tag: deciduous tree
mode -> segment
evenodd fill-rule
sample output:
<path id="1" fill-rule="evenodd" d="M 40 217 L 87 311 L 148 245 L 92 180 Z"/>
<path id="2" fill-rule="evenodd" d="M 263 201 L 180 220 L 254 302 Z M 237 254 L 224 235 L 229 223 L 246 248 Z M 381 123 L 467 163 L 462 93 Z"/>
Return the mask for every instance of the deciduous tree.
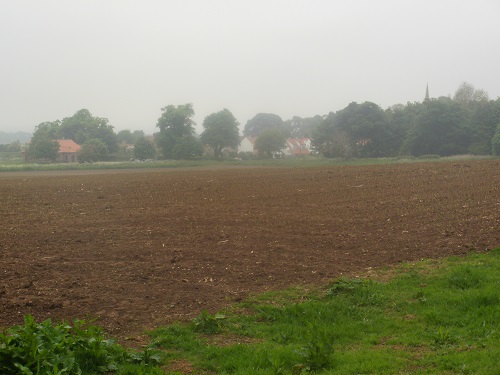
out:
<path id="1" fill-rule="evenodd" d="M 203 123 L 204 131 L 201 135 L 201 141 L 202 143 L 210 146 L 214 151 L 214 155 L 216 158 L 220 157 L 224 148 L 227 147 L 237 148 L 240 142 L 238 125 L 239 125 L 236 119 L 228 109 L 222 109 L 224 110 L 214 113 L 213 113 L 206 117 Z"/>
<path id="2" fill-rule="evenodd" d="M 200 141 L 192 135 L 188 135 L 178 139 L 172 151 L 172 155 L 174 159 L 181 160 L 190 160 L 198 158 L 203 155 L 203 147 Z"/>
<path id="3" fill-rule="evenodd" d="M 28 149 L 28 155 L 29 159 L 36 161 L 46 161 L 55 162 L 58 157 L 59 147 L 59 143 L 56 141 L 51 139 L 47 136 L 39 135 L 31 141 L 30 145 Z"/>
<path id="4" fill-rule="evenodd" d="M 488 94 L 485 90 L 479 89 L 475 89 L 474 85 L 467 82 L 463 82 L 456 91 L 454 95 L 453 100 L 461 104 L 468 104 L 472 102 L 483 101 L 488 101 Z"/>
<path id="5" fill-rule="evenodd" d="M 344 131 L 329 125 L 326 121 L 316 129 L 312 143 L 314 148 L 325 157 L 330 158 L 338 157 L 347 159 L 353 156 L 352 142 L 348 134 Z"/>
<path id="6" fill-rule="evenodd" d="M 490 155 L 492 151 L 491 148 L 491 141 L 495 133 L 496 128 L 500 120 L 500 97 L 496 100 L 475 102 L 469 106 L 469 111 L 471 130 L 471 143 L 469 147 L 469 153 L 483 155 Z"/>
<path id="7" fill-rule="evenodd" d="M 346 155 L 360 157 L 375 157 L 388 156 L 390 152 L 389 144 L 390 140 L 390 129 L 386 114 L 380 107 L 373 103 L 367 102 L 360 104 L 354 102 L 349 104 L 346 108 L 335 113 L 330 113 L 315 133 L 313 143 L 317 149 L 326 156 L 340 156 L 339 152 L 346 157 Z M 335 137 L 341 137 L 340 143 L 336 141 Z"/>
<path id="8" fill-rule="evenodd" d="M 108 119 L 93 116 L 87 109 L 81 109 L 72 116 L 63 119 L 50 122 L 44 122 L 35 127 L 33 138 L 44 137 L 54 140 L 61 139 L 70 139 L 81 145 L 92 139 L 100 139 L 106 146 L 108 152 L 115 152 L 118 148 L 116 134 L 114 133 L 113 126 L 109 125 Z"/>
<path id="9" fill-rule="evenodd" d="M 108 150 L 106 145 L 101 139 L 92 139 L 88 140 L 82 145 L 80 150 L 78 153 L 78 160 L 81 162 L 92 162 L 103 161 L 107 159 L 108 155 Z"/>
<path id="10" fill-rule="evenodd" d="M 335 126 L 335 113 L 331 112 L 329 114 L 315 130 L 313 133 L 312 141 L 312 145 L 317 152 L 328 158 L 339 157 L 344 156 L 339 151 L 337 137 L 340 131 Z M 351 142 L 347 134 L 343 131 L 343 141 L 345 144 L 345 148 L 350 149 Z"/>
<path id="11" fill-rule="evenodd" d="M 498 124 L 495 135 L 493 136 L 492 141 L 492 154 L 496 156 L 500 156 L 500 124 Z"/>
<path id="12" fill-rule="evenodd" d="M 291 128 L 289 124 L 285 124 L 281 118 L 281 117 L 275 114 L 267 113 L 260 113 L 255 115 L 252 119 L 248 120 L 244 128 L 243 133 L 246 136 L 250 136 L 257 137 L 261 135 L 265 130 L 274 129 L 279 129 L 287 138 L 291 133 Z"/>
<path id="13" fill-rule="evenodd" d="M 466 153 L 471 139 L 471 130 L 468 121 L 467 114 L 457 102 L 445 100 L 433 100 L 424 102 L 421 111 L 415 120 L 415 125 L 409 131 L 404 144 L 403 149 L 412 155 L 418 156 L 426 154 L 437 154 L 443 156 L 455 155 Z"/>
<path id="14" fill-rule="evenodd" d="M 313 117 L 303 118 L 295 116 L 290 120 L 285 121 L 286 126 L 290 129 L 290 137 L 297 138 L 312 138 L 315 130 L 321 125 L 324 119 L 321 115 L 317 115 Z"/>
<path id="15" fill-rule="evenodd" d="M 134 145 L 134 149 L 133 153 L 135 158 L 140 160 L 153 159 L 156 157 L 156 152 L 154 144 L 143 136 L 143 137 L 138 138 Z"/>
<path id="16" fill-rule="evenodd" d="M 274 128 L 276 129 L 268 129 L 263 131 L 257 138 L 255 142 L 255 146 L 259 153 L 267 158 L 271 158 L 278 153 L 285 147 L 286 143 L 286 139 L 283 133 L 280 129 Z"/>
<path id="17" fill-rule="evenodd" d="M 416 117 L 420 111 L 422 104 L 418 102 L 408 103 L 405 105 L 400 104 L 392 106 L 386 110 L 386 115 L 388 123 L 387 156 L 396 156 L 403 153 L 402 148 L 408 133 L 410 129 L 414 126 Z"/>
<path id="18" fill-rule="evenodd" d="M 110 125 L 108 119 L 93 116 L 88 109 L 81 109 L 74 114 L 73 116 L 64 118 L 61 122 L 60 127 L 61 134 L 64 139 L 71 139 L 78 144 L 82 145 L 88 141 L 94 139 L 100 139 L 105 144 L 108 153 L 112 153 L 118 151 L 118 144 L 116 135 L 114 132 L 114 127 Z"/>
<path id="19" fill-rule="evenodd" d="M 135 144 L 136 141 L 140 138 L 145 136 L 145 135 L 144 131 L 140 130 L 136 130 L 133 132 L 127 129 L 126 130 L 122 130 L 117 133 L 117 139 L 118 143 L 124 143 L 130 145 Z"/>
<path id="20" fill-rule="evenodd" d="M 158 147 L 162 150 L 163 156 L 167 159 L 174 158 L 173 148 L 184 138 L 193 136 L 195 122 L 191 119 L 194 115 L 194 110 L 192 104 L 176 105 L 169 105 L 162 108 L 162 113 L 156 125 L 160 130 L 156 137 Z"/>

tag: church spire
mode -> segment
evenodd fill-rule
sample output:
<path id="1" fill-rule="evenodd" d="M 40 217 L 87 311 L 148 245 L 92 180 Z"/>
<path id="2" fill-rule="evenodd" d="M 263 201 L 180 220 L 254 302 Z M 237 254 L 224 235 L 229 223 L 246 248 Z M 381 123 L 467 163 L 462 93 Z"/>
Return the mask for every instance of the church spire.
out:
<path id="1" fill-rule="evenodd" d="M 430 100 L 429 93 L 429 89 L 428 84 L 427 82 L 426 92 L 424 101 Z"/>

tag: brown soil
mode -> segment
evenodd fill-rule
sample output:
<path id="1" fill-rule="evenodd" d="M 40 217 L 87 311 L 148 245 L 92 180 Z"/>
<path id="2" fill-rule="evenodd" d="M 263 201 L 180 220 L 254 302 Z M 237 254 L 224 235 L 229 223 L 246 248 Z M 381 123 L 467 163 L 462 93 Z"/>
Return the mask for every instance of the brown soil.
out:
<path id="1" fill-rule="evenodd" d="M 465 254 L 471 250 L 484 251 L 500 245 L 500 161 L 487 161 L 299 169 L 282 168 L 170 170 L 94 173 L 59 173 L 55 175 L 3 174 L 0 179 L 1 204 L 0 263 L 0 328 L 22 323 L 24 314 L 32 314 L 38 319 L 98 318 L 97 323 L 115 337 L 136 336 L 144 330 L 176 320 L 191 319 L 205 309 L 213 312 L 252 293 L 295 285 L 319 284 L 343 274 L 364 273 L 367 268 L 426 258 Z"/>

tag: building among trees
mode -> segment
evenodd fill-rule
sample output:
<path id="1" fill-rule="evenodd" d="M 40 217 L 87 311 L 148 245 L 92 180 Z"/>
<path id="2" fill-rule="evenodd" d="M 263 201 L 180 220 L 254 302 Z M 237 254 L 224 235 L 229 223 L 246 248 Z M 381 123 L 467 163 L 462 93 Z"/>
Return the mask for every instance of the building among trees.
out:
<path id="1" fill-rule="evenodd" d="M 60 162 L 77 162 L 77 154 L 82 147 L 70 139 L 61 139 L 56 141 L 59 145 L 58 160 Z"/>

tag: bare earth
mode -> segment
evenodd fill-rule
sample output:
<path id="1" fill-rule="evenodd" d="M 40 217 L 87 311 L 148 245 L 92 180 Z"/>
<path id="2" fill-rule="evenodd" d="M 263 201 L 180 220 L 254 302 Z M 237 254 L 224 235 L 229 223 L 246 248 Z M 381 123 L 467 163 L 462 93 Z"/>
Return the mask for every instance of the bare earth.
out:
<path id="1" fill-rule="evenodd" d="M 117 338 L 138 335 L 144 330 L 176 320 L 191 319 L 205 309 L 213 312 L 252 293 L 295 285 L 320 284 L 343 274 L 365 273 L 367 269 L 413 260 L 465 254 L 472 250 L 483 251 L 500 246 L 500 160 L 373 166 L 317 168 L 305 169 L 271 168 L 123 171 L 22 174 L 0 174 L 0 328 L 22 323 L 24 314 L 32 314 L 38 319 L 99 318 L 96 322 Z"/>

